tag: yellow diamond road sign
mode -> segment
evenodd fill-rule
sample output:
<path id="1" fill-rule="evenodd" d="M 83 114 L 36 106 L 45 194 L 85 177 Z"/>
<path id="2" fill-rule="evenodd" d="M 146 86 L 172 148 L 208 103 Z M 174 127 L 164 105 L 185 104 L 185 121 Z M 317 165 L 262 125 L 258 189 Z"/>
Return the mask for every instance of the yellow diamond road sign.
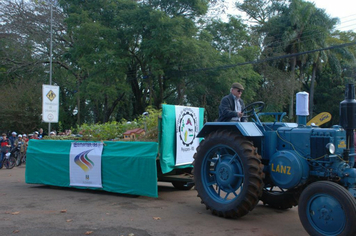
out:
<path id="1" fill-rule="evenodd" d="M 53 101 L 55 99 L 56 95 L 51 89 L 46 95 L 47 98 L 51 101 Z"/>

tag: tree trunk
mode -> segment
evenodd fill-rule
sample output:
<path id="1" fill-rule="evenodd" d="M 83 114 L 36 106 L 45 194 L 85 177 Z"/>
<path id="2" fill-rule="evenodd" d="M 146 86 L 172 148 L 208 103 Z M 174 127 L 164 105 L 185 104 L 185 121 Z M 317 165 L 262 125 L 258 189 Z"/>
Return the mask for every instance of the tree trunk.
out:
<path id="1" fill-rule="evenodd" d="M 76 75 L 77 81 L 77 111 L 78 109 L 77 116 L 77 125 L 80 126 L 81 124 L 81 119 L 80 121 L 81 113 L 81 108 L 80 104 L 81 106 L 80 93 L 80 89 L 81 79 L 79 75 Z"/>
<path id="2" fill-rule="evenodd" d="M 317 64 L 315 63 L 313 63 L 312 70 L 312 75 L 310 89 L 309 106 L 309 114 L 310 120 L 313 116 L 313 104 L 314 106 L 313 102 L 314 94 L 315 78 L 316 76 Z"/>
<path id="3" fill-rule="evenodd" d="M 163 99 L 164 90 L 163 81 L 163 77 L 164 76 L 160 75 L 158 77 L 158 84 L 159 90 L 157 95 L 157 99 L 156 97 L 154 105 L 158 108 L 160 108 L 161 103 L 162 105 Z"/>
<path id="4" fill-rule="evenodd" d="M 294 95 L 295 85 L 294 87 L 295 81 L 295 73 L 296 57 L 292 57 L 290 63 L 291 63 L 291 67 L 290 84 L 290 96 L 289 113 L 289 119 L 290 121 L 294 119 Z"/>
<path id="5" fill-rule="evenodd" d="M 117 98 L 115 99 L 111 105 L 112 106 L 108 106 L 106 110 L 104 120 L 103 122 L 108 122 L 110 117 L 119 103 L 123 98 L 125 94 L 124 91 L 123 93 L 119 94 Z"/>
<path id="6" fill-rule="evenodd" d="M 130 67 L 127 74 L 128 74 L 127 80 L 129 81 L 133 95 L 133 105 L 134 109 L 133 109 L 137 114 L 141 114 L 144 112 L 143 97 L 142 99 L 143 95 L 141 89 L 136 76 L 136 70 L 131 68 Z"/>
<path id="7" fill-rule="evenodd" d="M 185 89 L 184 82 L 182 82 L 178 84 L 177 90 L 178 98 L 177 96 L 177 101 L 179 105 L 183 105 L 184 97 L 185 93 Z"/>
<path id="8" fill-rule="evenodd" d="M 303 82 L 304 80 L 304 72 L 303 63 L 301 63 L 300 66 L 300 70 L 299 81 Z"/>

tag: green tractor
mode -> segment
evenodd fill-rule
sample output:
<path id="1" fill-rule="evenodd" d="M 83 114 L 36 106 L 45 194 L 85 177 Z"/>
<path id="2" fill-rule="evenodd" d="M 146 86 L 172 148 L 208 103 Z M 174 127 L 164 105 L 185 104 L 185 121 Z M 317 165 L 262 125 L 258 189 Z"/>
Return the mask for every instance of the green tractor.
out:
<path id="1" fill-rule="evenodd" d="M 286 113 L 267 113 L 276 117 L 274 122 L 261 122 L 260 116 L 267 114 L 261 112 L 264 107 L 264 102 L 256 102 L 249 105 L 242 112 L 254 122 L 207 122 L 198 135 L 202 140 L 194 156 L 194 177 L 195 187 L 202 202 L 215 215 L 227 218 L 236 218 L 244 216 L 256 206 L 260 200 L 266 205 L 280 209 L 287 209 L 298 205 L 299 217 L 304 228 L 311 235 L 356 235 L 356 181 L 355 156 L 353 144 L 354 137 L 353 132 L 356 127 L 356 103 L 353 83 L 346 86 L 345 100 L 340 103 L 340 125 L 335 125 L 330 128 L 323 128 L 313 125 L 306 125 L 307 115 L 307 105 L 308 99 L 301 93 L 297 94 L 297 123 L 289 123 L 281 121 Z"/>

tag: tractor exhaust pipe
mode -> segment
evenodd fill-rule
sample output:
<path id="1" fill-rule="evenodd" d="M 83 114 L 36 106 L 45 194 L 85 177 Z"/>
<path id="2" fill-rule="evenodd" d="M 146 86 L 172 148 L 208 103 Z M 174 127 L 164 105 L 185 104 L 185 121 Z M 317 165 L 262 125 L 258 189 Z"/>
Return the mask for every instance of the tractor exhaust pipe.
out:
<path id="1" fill-rule="evenodd" d="M 345 100 L 340 103 L 340 113 L 339 111 L 340 119 L 340 126 L 342 126 L 346 131 L 346 148 L 345 152 L 343 156 L 345 161 L 348 161 L 349 155 L 348 157 L 348 153 L 352 152 L 353 154 L 354 150 L 354 131 L 352 130 L 356 129 L 356 108 L 355 91 L 354 84 L 347 84 L 345 90 Z M 354 160 L 351 161 L 354 162 Z"/>

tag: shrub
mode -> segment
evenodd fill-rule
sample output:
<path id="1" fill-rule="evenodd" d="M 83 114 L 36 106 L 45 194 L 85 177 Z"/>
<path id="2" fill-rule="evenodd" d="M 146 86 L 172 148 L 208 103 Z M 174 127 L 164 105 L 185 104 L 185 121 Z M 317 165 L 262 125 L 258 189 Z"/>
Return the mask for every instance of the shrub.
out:
<path id="1" fill-rule="evenodd" d="M 82 140 L 100 141 L 101 140 L 123 140 L 123 133 L 129 130 L 137 128 L 146 129 L 146 134 L 138 139 L 144 141 L 158 141 L 158 117 L 161 116 L 162 111 L 155 109 L 149 106 L 147 110 L 149 116 L 141 116 L 134 120 L 130 122 L 124 119 L 119 122 L 115 121 L 108 122 L 103 124 L 84 124 L 80 126 L 76 129 L 78 133 L 76 136 L 64 136 L 46 137 L 46 139 L 50 139 L 63 140 L 67 139 Z"/>

